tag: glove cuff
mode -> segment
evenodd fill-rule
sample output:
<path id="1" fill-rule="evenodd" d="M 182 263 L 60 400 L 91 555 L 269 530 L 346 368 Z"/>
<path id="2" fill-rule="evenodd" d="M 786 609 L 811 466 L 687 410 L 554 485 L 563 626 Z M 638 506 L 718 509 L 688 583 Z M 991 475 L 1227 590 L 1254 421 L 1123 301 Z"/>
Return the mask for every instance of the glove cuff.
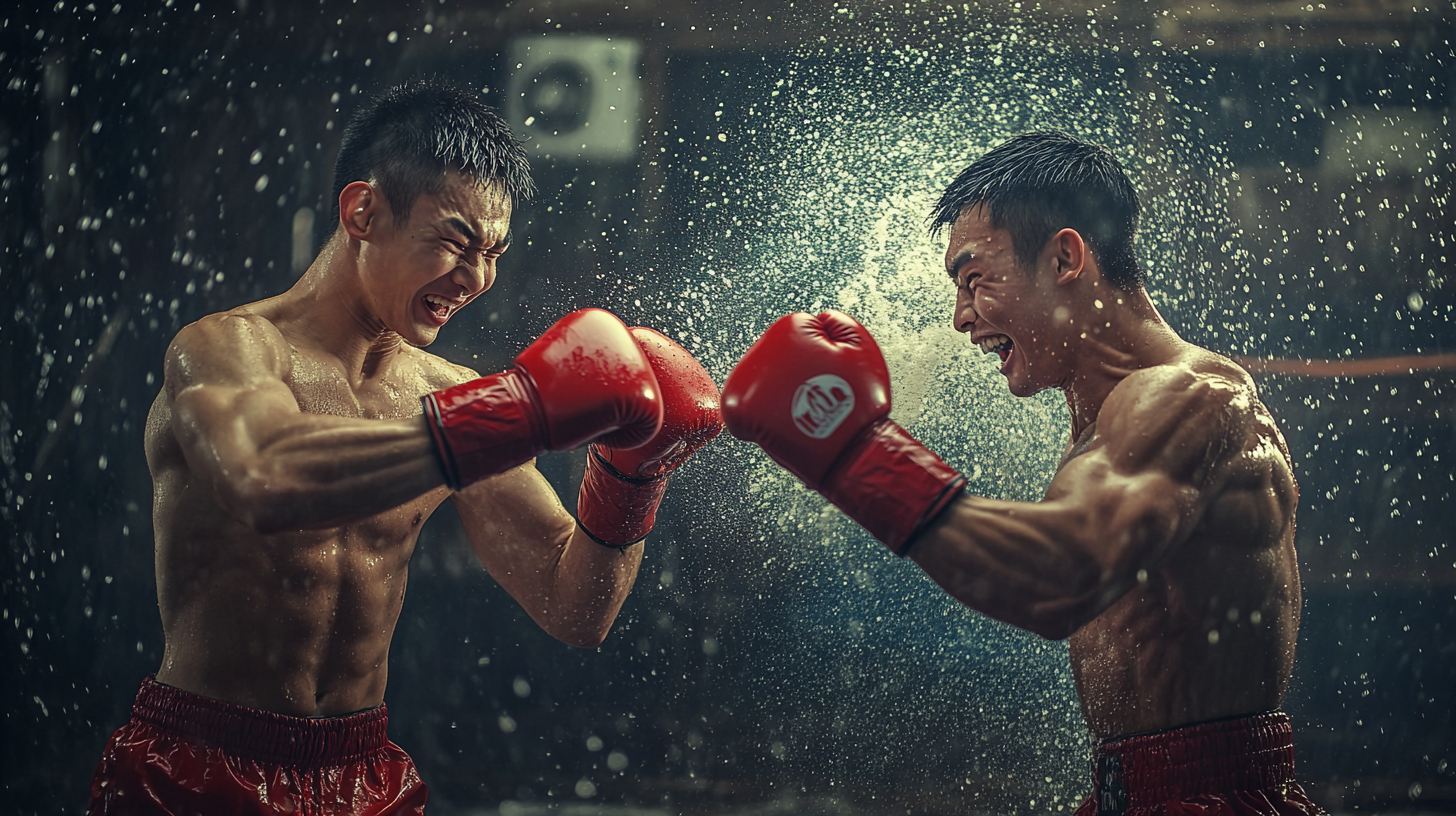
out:
<path id="1" fill-rule="evenodd" d="M 920 533 L 960 494 L 966 479 L 892 420 L 884 419 L 864 429 L 839 458 L 825 480 L 822 493 L 846 514 L 864 527 L 898 556 L 906 556 Z"/>
<path id="2" fill-rule="evenodd" d="M 655 515 L 667 487 L 667 474 L 647 479 L 629 476 L 620 472 L 601 455 L 596 444 L 589 447 L 588 461 L 578 497 L 578 523 L 589 536 L 603 545 L 620 549 L 638 543 L 650 533 L 655 523 Z"/>
<path id="3" fill-rule="evenodd" d="M 455 491 L 486 476 L 498 474 L 529 461 L 549 446 L 544 434 L 545 426 L 534 388 L 527 374 L 517 369 L 477 379 L 425 395 L 422 401 L 435 452 L 447 485 Z"/>

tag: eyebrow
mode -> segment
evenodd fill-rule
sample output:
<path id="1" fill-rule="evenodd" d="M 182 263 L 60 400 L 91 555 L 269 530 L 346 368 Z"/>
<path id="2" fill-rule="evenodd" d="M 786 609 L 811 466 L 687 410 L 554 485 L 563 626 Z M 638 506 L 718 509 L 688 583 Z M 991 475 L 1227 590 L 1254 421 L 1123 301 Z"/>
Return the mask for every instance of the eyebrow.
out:
<path id="1" fill-rule="evenodd" d="M 476 244 L 480 240 L 477 234 L 464 220 L 453 216 L 446 219 L 446 224 L 465 236 L 470 244 Z M 503 248 L 511 244 L 513 237 L 513 231 L 509 228 L 504 238 L 495 243 L 494 247 Z"/>
<path id="2" fill-rule="evenodd" d="M 479 240 L 477 235 L 464 220 L 453 216 L 446 219 L 446 224 L 453 229 L 465 236 L 468 242 L 474 244 Z"/>
<path id="3" fill-rule="evenodd" d="M 961 250 L 946 266 L 946 271 L 949 277 L 956 279 L 959 268 L 964 264 L 976 258 L 975 253 L 969 250 Z"/>

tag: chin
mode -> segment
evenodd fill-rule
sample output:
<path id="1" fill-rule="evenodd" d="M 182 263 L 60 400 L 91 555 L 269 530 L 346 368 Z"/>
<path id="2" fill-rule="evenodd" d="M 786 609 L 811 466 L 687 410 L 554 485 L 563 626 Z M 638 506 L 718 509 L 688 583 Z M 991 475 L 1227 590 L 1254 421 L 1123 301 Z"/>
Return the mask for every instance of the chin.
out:
<path id="1" fill-rule="evenodd" d="M 1044 390 L 1049 386 L 1032 383 L 1024 381 L 1016 381 L 1008 379 L 1007 385 L 1011 394 L 1020 398 L 1026 398 L 1034 396 Z"/>
<path id="2" fill-rule="evenodd" d="M 413 331 L 408 333 L 401 333 L 401 339 L 408 345 L 418 348 L 425 348 L 434 342 L 437 338 L 438 334 L 438 330 L 432 329 L 423 329 L 417 328 Z"/>

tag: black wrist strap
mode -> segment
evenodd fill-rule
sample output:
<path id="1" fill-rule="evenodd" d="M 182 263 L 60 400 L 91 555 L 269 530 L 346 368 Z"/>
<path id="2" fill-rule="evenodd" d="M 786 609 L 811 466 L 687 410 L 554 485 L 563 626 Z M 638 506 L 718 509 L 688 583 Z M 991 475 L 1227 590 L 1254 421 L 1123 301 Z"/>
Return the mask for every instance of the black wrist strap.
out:
<path id="1" fill-rule="evenodd" d="M 589 537 L 593 541 L 602 546 L 616 550 L 619 552 L 624 552 L 629 548 L 643 542 L 647 536 L 647 534 L 633 541 L 621 544 L 614 543 L 603 540 L 594 534 L 577 520 L 577 527 Z"/>
<path id="2" fill-rule="evenodd" d="M 641 477 L 624 474 L 619 470 L 605 457 L 600 452 L 597 445 L 593 444 L 588 448 L 590 456 L 613 477 L 629 484 L 638 484 L 642 485 L 649 484 L 663 480 L 669 475 L 665 472 L 651 477 Z"/>

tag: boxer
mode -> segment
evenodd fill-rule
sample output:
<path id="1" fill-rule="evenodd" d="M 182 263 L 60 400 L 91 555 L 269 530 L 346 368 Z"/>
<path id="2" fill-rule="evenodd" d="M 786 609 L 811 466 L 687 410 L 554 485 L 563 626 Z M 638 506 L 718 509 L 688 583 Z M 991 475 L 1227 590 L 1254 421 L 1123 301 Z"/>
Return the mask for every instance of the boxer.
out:
<path id="1" fill-rule="evenodd" d="M 389 645 L 400 612 L 411 555 L 425 519 L 448 497 L 480 562 L 546 632 L 568 644 L 591 648 L 603 641 L 633 583 L 668 475 L 721 428 L 716 386 L 690 354 L 655 331 L 629 328 L 606 311 L 590 309 L 565 316 L 522 352 L 507 371 L 485 376 L 422 351 L 450 319 L 491 286 L 509 241 L 512 208 L 533 192 L 525 155 L 503 121 L 475 95 L 438 82 L 412 82 L 390 90 L 350 121 L 335 167 L 336 231 L 298 283 L 282 294 L 204 318 L 180 331 L 166 353 L 164 385 L 149 415 L 145 443 L 154 484 L 155 560 L 165 651 L 157 675 L 144 679 L 131 715 L 105 748 L 91 788 L 91 814 L 328 812 L 358 814 L 421 813 L 428 793 L 409 757 L 386 737 L 385 691 Z M 586 446 L 592 449 L 574 520 L 532 463 L 539 453 Z"/>
<path id="2" fill-rule="evenodd" d="M 1279 709 L 1292 669 L 1301 603 L 1293 526 L 1298 494 L 1287 444 L 1247 373 L 1228 359 L 1182 340 L 1162 318 L 1148 295 L 1132 247 L 1141 209 L 1135 190 L 1111 152 L 1060 133 L 1023 134 L 993 149 L 960 174 L 943 194 L 932 216 L 933 229 L 951 228 L 944 266 L 955 285 L 954 325 L 988 354 L 996 354 L 1011 393 L 1024 398 L 1051 387 L 1064 391 L 1072 424 L 1062 462 L 1040 502 L 1016 502 L 969 495 L 963 477 L 888 417 L 891 397 L 885 363 L 870 333 L 845 314 L 790 315 L 777 322 L 752 346 L 724 383 L 723 412 L 730 432 L 753 443 L 969 607 L 1050 639 L 1069 639 L 1073 676 L 1095 747 L 1093 791 L 1077 814 L 1302 814 L 1319 812 L 1294 778 L 1290 723 Z"/>

